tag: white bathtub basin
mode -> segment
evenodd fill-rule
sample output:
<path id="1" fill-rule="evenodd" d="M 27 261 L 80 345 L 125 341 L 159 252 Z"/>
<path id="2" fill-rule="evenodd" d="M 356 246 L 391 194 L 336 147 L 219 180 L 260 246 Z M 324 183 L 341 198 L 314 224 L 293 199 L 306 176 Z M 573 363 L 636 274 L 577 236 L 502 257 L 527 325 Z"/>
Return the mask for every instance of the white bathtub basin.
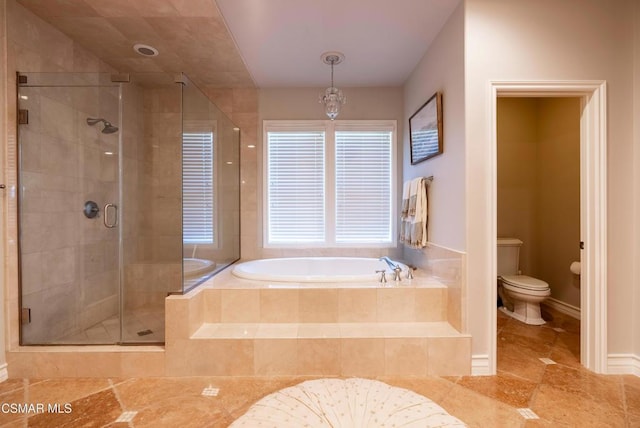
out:
<path id="1" fill-rule="evenodd" d="M 212 272 L 215 268 L 216 264 L 214 261 L 202 259 L 192 258 L 183 258 L 183 265 L 184 275 L 185 279 L 195 278 L 200 277 L 208 273 Z"/>
<path id="2" fill-rule="evenodd" d="M 385 270 L 388 282 L 393 280 L 393 272 L 386 262 L 373 258 L 333 257 L 304 257 L 302 258 L 285 258 L 263 259 L 244 262 L 236 265 L 232 271 L 233 275 L 246 279 L 267 281 L 290 282 L 360 282 L 379 281 L 380 274 L 375 271 Z M 394 261 L 392 262 L 401 266 L 403 278 L 407 274 L 408 266 Z"/>

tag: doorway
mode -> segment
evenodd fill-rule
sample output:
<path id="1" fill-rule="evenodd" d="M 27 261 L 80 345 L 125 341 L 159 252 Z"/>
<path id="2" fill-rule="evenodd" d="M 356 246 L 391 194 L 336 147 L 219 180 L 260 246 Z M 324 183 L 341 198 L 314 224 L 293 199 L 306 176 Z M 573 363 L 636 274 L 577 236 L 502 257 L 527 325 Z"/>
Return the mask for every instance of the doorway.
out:
<path id="1" fill-rule="evenodd" d="M 491 113 L 489 117 L 492 133 L 492 164 L 491 215 L 492 221 L 487 251 L 491 256 L 491 302 L 491 325 L 495 327 L 497 320 L 497 289 L 495 285 L 497 256 L 496 249 L 498 230 L 497 220 L 498 212 L 497 183 L 497 129 L 498 97 L 577 97 L 580 101 L 580 238 L 582 270 L 580 296 L 581 318 L 580 350 L 581 364 L 590 370 L 600 373 L 606 373 L 607 352 L 606 345 L 606 86 L 605 82 L 562 82 L 491 82 Z M 492 346 L 490 359 L 494 373 L 496 368 L 496 332 L 494 327 L 491 333 Z"/>
<path id="2" fill-rule="evenodd" d="M 580 309 L 580 277 L 569 269 L 580 261 L 580 99 L 576 97 L 498 97 L 497 109 L 497 223 L 498 245 L 508 243 L 512 246 L 498 248 L 498 275 L 522 274 L 548 284 L 551 293 L 542 304 L 531 302 L 532 308 L 525 316 L 538 317 L 532 306 L 541 306 L 544 326 L 526 324 L 538 324 L 539 318 L 522 321 L 522 307 L 515 313 L 512 300 L 499 302 L 498 323 L 497 368 L 502 372 L 510 372 L 521 376 L 532 375 L 534 380 L 541 370 L 539 358 L 556 355 L 575 364 L 580 361 L 579 329 Z M 519 253 L 518 259 L 512 258 L 510 264 L 500 260 L 501 248 L 509 248 Z M 509 297 L 503 290 L 499 299 Z M 518 337 L 526 336 L 528 340 L 519 342 Z M 548 353 L 549 346 L 558 347 Z M 525 361 L 530 363 L 523 368 Z"/>

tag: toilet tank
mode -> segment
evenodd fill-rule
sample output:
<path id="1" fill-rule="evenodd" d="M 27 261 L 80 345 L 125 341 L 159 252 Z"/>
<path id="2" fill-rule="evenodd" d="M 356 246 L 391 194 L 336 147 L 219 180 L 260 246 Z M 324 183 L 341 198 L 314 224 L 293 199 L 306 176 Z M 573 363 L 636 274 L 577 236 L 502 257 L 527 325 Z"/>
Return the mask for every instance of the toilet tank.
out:
<path id="1" fill-rule="evenodd" d="M 497 238 L 497 276 L 510 275 L 517 275 L 519 270 L 519 250 L 523 243 L 522 241 L 516 238 Z"/>

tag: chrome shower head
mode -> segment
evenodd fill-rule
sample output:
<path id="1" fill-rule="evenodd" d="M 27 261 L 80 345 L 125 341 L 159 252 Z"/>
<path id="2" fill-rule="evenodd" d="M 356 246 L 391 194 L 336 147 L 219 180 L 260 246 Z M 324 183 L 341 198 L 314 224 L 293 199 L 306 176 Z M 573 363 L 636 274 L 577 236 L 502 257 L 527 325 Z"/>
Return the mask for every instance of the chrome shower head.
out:
<path id="1" fill-rule="evenodd" d="M 104 122 L 104 127 L 101 132 L 105 134 L 109 134 L 117 132 L 119 128 L 113 125 L 108 121 L 102 118 L 87 118 L 86 121 L 88 125 L 92 126 L 100 122 Z"/>
<path id="2" fill-rule="evenodd" d="M 105 134 L 109 134 L 117 132 L 120 129 L 110 123 L 111 122 L 105 121 L 103 130 L 101 132 Z"/>

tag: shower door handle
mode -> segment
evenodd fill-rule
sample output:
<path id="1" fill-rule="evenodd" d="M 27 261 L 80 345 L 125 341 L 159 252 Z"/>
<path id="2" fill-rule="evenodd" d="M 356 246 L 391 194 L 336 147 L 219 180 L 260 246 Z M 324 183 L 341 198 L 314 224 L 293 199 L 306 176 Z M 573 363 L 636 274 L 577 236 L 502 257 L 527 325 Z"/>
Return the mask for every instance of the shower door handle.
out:
<path id="1" fill-rule="evenodd" d="M 109 203 L 108 203 L 104 205 L 103 214 L 104 212 L 103 218 L 104 226 L 108 228 L 113 228 L 117 226 L 118 220 L 118 210 L 117 205 Z M 113 218 L 113 223 L 110 223 L 108 219 L 109 217 L 109 208 L 113 208 L 114 213 Z"/>

